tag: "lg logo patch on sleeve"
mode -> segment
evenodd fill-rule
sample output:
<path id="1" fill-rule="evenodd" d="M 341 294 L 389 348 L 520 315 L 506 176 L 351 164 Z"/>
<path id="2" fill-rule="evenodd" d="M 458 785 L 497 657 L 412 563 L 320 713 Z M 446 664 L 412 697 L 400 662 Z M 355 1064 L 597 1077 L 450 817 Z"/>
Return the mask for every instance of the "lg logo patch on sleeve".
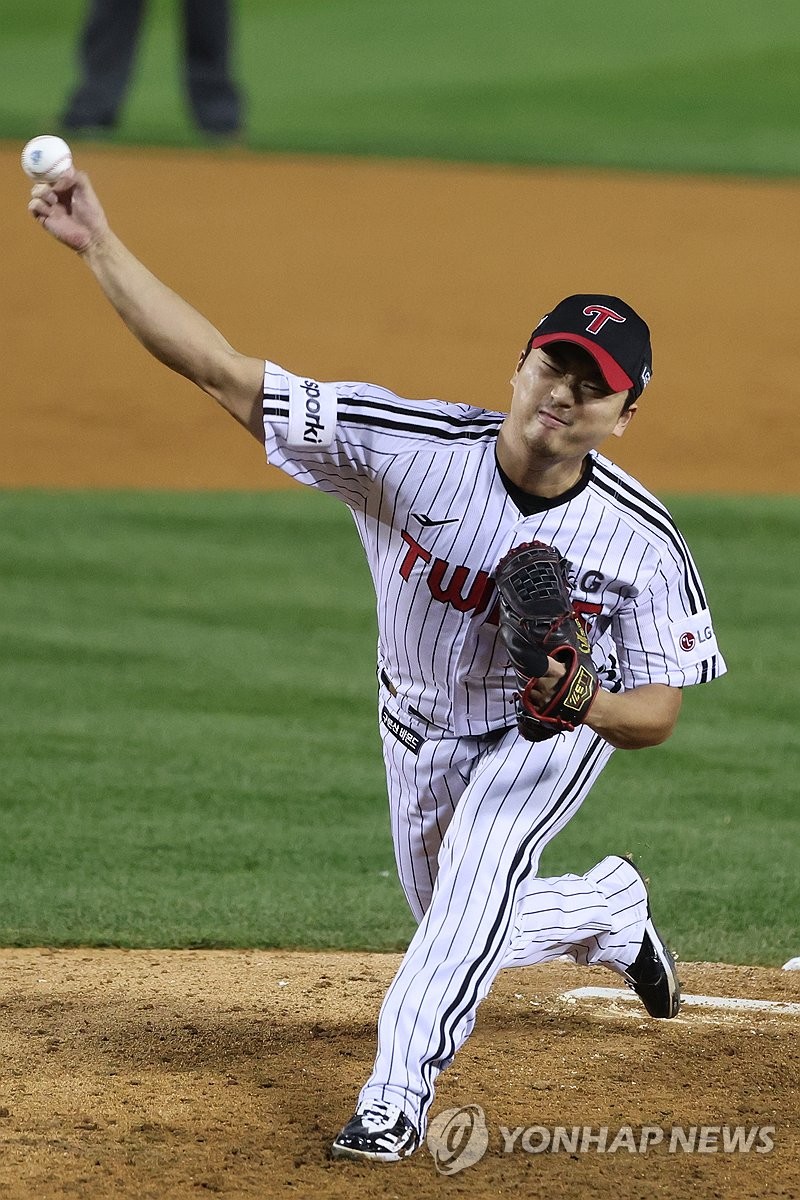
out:
<path id="1" fill-rule="evenodd" d="M 672 626 L 670 631 L 675 648 L 677 660 L 681 666 L 689 666 L 707 659 L 718 652 L 709 610 L 705 609 L 693 616 L 685 619 L 678 625 Z"/>

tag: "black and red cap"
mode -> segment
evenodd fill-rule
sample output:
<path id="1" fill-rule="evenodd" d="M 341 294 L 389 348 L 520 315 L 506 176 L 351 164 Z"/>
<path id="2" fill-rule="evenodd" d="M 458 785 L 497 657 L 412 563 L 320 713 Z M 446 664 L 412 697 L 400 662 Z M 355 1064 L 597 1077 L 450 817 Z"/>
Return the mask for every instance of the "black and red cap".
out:
<path id="1" fill-rule="evenodd" d="M 560 341 L 575 343 L 589 352 L 596 361 L 605 380 L 615 392 L 632 390 L 634 399 L 638 398 L 651 378 L 652 370 L 652 356 L 649 328 L 643 319 L 627 304 L 616 296 L 586 294 L 567 297 L 544 317 L 531 335 L 526 351 Z"/>

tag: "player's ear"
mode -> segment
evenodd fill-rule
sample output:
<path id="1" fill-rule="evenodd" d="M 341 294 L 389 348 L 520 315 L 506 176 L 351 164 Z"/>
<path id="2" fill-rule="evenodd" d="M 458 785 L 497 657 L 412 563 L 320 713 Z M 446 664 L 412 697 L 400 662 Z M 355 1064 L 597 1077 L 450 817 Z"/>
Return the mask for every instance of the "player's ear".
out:
<path id="1" fill-rule="evenodd" d="M 515 369 L 509 382 L 513 386 L 520 371 L 529 353 L 528 348 L 522 350 L 518 359 Z"/>
<path id="2" fill-rule="evenodd" d="M 638 405 L 634 402 L 623 409 L 612 432 L 614 436 L 621 437 L 625 431 L 633 417 L 638 410 Z"/>

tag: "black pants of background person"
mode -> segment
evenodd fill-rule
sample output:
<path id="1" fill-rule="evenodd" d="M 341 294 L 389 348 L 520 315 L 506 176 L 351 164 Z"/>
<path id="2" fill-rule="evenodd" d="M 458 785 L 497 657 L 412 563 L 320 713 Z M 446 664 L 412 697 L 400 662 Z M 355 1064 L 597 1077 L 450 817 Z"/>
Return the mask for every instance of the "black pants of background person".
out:
<path id="1" fill-rule="evenodd" d="M 61 121 L 66 129 L 113 128 L 129 81 L 146 0 L 92 0 L 80 40 L 79 53 L 82 76 Z M 230 135 L 240 130 L 242 117 L 242 97 L 230 74 L 231 17 L 228 0 L 182 0 L 185 71 L 189 99 L 196 125 L 211 134 Z"/>

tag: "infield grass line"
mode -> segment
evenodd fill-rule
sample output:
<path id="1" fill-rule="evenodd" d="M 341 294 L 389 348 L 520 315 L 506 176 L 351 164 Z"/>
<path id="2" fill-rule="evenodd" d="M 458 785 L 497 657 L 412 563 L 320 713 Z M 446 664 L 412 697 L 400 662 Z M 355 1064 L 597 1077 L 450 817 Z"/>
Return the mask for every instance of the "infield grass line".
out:
<path id="1" fill-rule="evenodd" d="M 536 0 L 401 0 L 391 5 L 359 0 L 239 0 L 234 62 L 247 99 L 247 144 L 260 151 L 424 157 L 446 160 L 794 175 L 800 173 L 800 6 L 793 0 L 754 5 L 676 0 L 660 5 L 623 0 L 602 7 L 590 0 Z M 24 0 L 4 0 L 0 68 L 3 85 L 0 136 L 22 142 L 37 133 L 53 132 L 77 73 L 77 35 L 86 9 L 83 0 L 62 0 L 49 6 Z M 207 146 L 190 121 L 182 83 L 179 7 L 169 0 L 150 0 L 129 96 L 112 139 L 124 143 Z"/>

